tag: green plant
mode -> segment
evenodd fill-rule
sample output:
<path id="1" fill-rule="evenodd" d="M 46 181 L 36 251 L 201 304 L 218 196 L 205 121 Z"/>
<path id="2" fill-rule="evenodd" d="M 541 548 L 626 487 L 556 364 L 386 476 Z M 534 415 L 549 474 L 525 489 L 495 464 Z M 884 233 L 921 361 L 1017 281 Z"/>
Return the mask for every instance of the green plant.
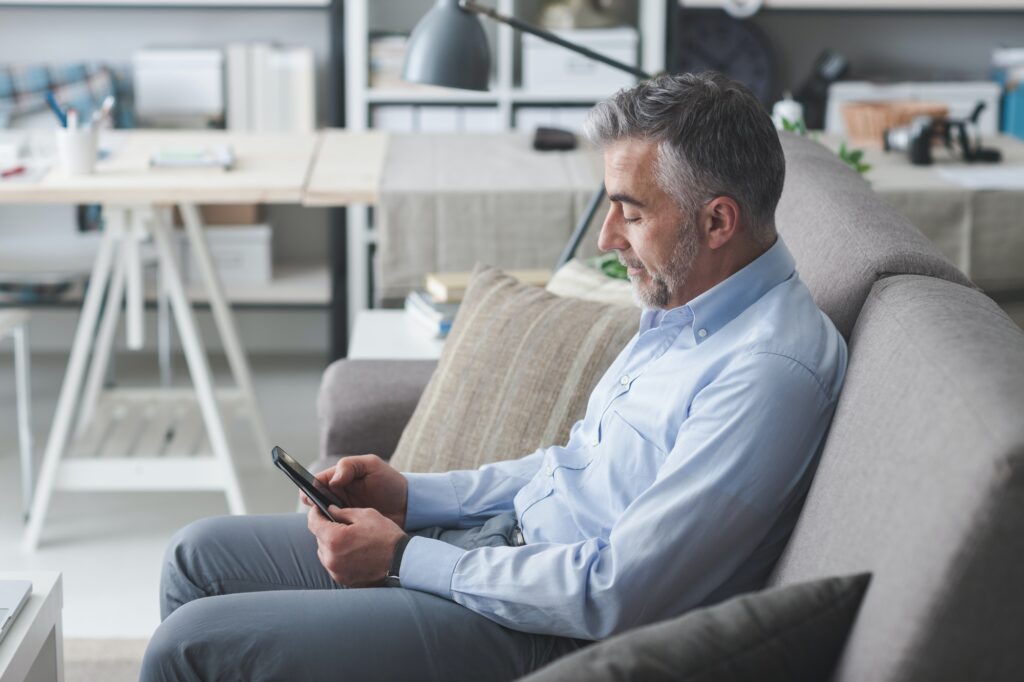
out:
<path id="1" fill-rule="evenodd" d="M 846 147 L 846 143 L 842 142 L 838 151 L 838 156 L 855 170 L 862 175 L 872 168 L 871 166 L 862 162 L 864 151 L 859 149 L 850 149 Z"/>
<path id="2" fill-rule="evenodd" d="M 805 137 L 807 133 L 806 125 L 802 120 L 794 122 L 792 122 L 788 119 L 782 118 L 781 123 L 782 121 L 783 130 L 787 132 L 791 132 Z"/>
<path id="3" fill-rule="evenodd" d="M 594 259 L 594 264 L 608 276 L 617 279 L 628 280 L 627 268 L 619 260 L 616 252 L 608 252 Z"/>
<path id="4" fill-rule="evenodd" d="M 864 151 L 859 149 L 853 149 L 847 148 L 845 141 L 842 142 L 838 151 L 838 155 L 842 161 L 846 163 L 859 173 L 863 175 L 872 168 L 870 165 L 862 162 Z M 782 118 L 782 126 L 784 131 L 793 133 L 802 136 L 808 136 L 808 132 L 803 121 L 792 122 L 785 118 Z M 811 135 L 811 139 L 816 139 L 817 135 Z"/>

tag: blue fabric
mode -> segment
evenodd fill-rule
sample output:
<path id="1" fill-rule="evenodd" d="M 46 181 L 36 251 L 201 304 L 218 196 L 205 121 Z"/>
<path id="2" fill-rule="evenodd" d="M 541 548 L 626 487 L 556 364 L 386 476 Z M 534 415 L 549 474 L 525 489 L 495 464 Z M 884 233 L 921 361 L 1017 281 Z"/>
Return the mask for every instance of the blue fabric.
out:
<path id="1" fill-rule="evenodd" d="M 13 118 L 31 114 L 48 109 L 45 94 L 52 90 L 63 108 L 71 107 L 77 109 L 81 120 L 88 120 L 107 95 L 120 95 L 118 85 L 111 67 L 93 64 L 68 63 L 52 66 L 33 64 L 18 66 L 0 66 L 0 111 Z"/>
<path id="2" fill-rule="evenodd" d="M 574 425 L 567 445 L 544 448 L 521 459 L 487 465 L 478 470 L 409 475 L 408 529 L 427 526 L 472 527 L 497 514 L 515 511 L 527 542 L 526 546 L 464 549 L 423 537 L 414 537 L 405 550 L 400 572 L 402 585 L 451 599 L 501 624 L 524 631 L 592 639 L 667 618 L 760 586 L 780 553 L 794 525 L 839 394 L 847 363 L 846 344 L 797 276 L 793 259 L 781 238 L 767 252 L 733 276 L 683 306 L 668 311 L 644 310 L 637 335 L 629 342 L 591 393 L 584 419 Z"/>

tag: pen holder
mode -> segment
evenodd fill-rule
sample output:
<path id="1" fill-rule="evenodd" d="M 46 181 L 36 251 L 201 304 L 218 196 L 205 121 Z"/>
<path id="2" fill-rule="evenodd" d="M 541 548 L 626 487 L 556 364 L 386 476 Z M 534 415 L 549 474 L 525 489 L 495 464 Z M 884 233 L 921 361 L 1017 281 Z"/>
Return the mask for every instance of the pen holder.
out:
<path id="1" fill-rule="evenodd" d="M 59 127 L 56 131 L 57 153 L 61 167 L 67 175 L 81 175 L 93 173 L 96 161 L 97 151 L 97 130 L 92 127 L 72 129 Z"/>

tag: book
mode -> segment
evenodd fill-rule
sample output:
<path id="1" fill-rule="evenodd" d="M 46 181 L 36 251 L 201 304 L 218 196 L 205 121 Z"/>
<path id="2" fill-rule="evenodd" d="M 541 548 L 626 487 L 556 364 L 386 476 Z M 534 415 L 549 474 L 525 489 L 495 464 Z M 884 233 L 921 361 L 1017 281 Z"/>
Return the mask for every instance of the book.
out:
<path id="1" fill-rule="evenodd" d="M 438 303 L 425 290 L 414 290 L 407 295 L 405 302 L 405 309 L 408 316 L 431 334 L 435 338 L 444 338 L 450 329 L 458 309 L 458 304 L 452 303 Z"/>
<path id="2" fill-rule="evenodd" d="M 462 272 L 428 273 L 425 279 L 425 288 L 435 301 L 440 303 L 461 301 L 468 286 L 472 273 L 467 271 Z M 506 274 L 513 276 L 526 284 L 543 287 L 550 279 L 551 271 L 546 269 L 533 269 L 531 270 L 506 270 Z"/>
<path id="3" fill-rule="evenodd" d="M 210 146 L 187 147 L 160 147 L 153 152 L 150 158 L 150 166 L 154 168 L 219 168 L 225 170 L 229 170 L 233 167 L 235 160 L 233 149 L 230 145 L 208 145 Z"/>

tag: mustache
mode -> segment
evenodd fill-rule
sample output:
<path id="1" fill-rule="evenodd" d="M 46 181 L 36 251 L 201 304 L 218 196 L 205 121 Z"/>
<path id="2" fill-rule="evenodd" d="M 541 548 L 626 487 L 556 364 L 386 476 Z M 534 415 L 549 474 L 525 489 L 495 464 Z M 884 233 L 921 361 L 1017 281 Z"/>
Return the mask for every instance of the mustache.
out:
<path id="1" fill-rule="evenodd" d="M 617 256 L 620 263 L 624 266 L 636 269 L 644 267 L 642 263 L 638 260 L 627 259 L 620 253 L 618 253 Z"/>

